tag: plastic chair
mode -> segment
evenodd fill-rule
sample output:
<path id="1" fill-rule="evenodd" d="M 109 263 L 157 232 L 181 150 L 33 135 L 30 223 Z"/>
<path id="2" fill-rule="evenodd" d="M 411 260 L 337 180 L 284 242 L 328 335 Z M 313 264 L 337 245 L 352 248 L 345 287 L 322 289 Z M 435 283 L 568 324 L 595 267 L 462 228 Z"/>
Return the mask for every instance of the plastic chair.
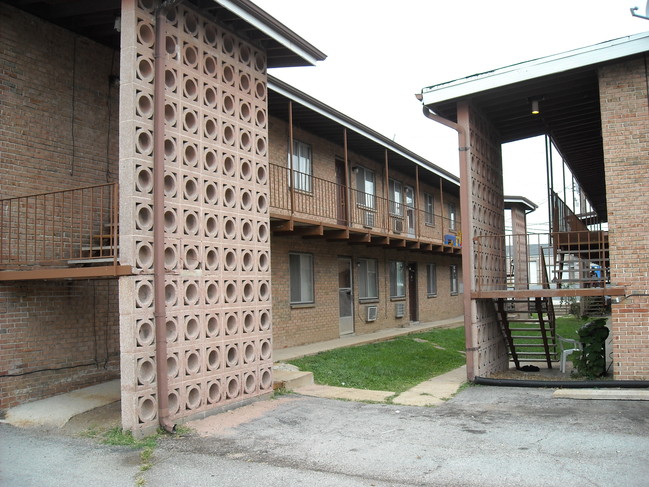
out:
<path id="1" fill-rule="evenodd" d="M 574 352 L 582 350 L 582 344 L 578 340 L 566 338 L 557 335 L 557 340 L 560 350 L 561 355 L 560 364 L 560 371 L 565 374 L 566 363 L 567 357 Z"/>

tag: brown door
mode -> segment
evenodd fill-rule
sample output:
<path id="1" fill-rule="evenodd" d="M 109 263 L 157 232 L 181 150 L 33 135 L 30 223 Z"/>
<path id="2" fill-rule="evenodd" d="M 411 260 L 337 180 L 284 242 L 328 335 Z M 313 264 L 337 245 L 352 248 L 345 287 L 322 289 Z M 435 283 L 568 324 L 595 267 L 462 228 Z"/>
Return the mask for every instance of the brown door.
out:
<path id="1" fill-rule="evenodd" d="M 338 224 L 343 225 L 347 225 L 347 189 L 345 173 L 345 166 L 344 161 L 337 159 L 335 165 L 336 172 L 337 212 L 337 216 Z"/>
<path id="2" fill-rule="evenodd" d="M 419 322 L 418 309 L 418 300 L 417 277 L 417 262 L 409 262 L 408 265 L 408 292 L 409 314 L 409 318 L 411 322 Z"/>

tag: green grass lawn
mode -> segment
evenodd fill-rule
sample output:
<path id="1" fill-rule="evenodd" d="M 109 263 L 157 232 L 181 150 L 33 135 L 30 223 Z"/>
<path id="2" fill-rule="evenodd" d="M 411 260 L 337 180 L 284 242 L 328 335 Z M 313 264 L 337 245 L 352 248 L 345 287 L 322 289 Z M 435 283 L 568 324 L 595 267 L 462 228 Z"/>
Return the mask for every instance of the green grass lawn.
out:
<path id="1" fill-rule="evenodd" d="M 400 393 L 432 377 L 437 376 L 461 366 L 465 363 L 465 356 L 459 352 L 465 350 L 464 327 L 449 329 L 438 329 L 366 345 L 333 350 L 289 361 L 302 370 L 313 372 L 316 383 L 328 385 L 365 389 L 389 391 Z"/>

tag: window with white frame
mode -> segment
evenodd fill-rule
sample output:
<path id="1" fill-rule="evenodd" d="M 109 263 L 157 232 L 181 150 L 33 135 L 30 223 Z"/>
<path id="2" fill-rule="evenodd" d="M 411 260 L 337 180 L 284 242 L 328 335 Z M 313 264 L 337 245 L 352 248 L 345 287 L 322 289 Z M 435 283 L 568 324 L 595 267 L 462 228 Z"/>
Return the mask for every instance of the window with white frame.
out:
<path id="1" fill-rule="evenodd" d="M 358 259 L 358 271 L 359 299 L 365 299 L 378 298 L 378 284 L 377 259 L 363 259 Z"/>
<path id="2" fill-rule="evenodd" d="M 434 225 L 434 200 L 433 195 L 428 193 L 424 193 L 424 207 L 425 225 Z"/>
<path id="3" fill-rule="evenodd" d="M 403 191 L 401 182 L 390 179 L 389 182 L 389 210 L 392 215 L 402 215 Z"/>
<path id="4" fill-rule="evenodd" d="M 312 151 L 310 145 L 294 139 L 293 144 L 293 158 L 292 162 L 289 160 L 292 177 L 289 177 L 289 184 L 293 184 L 294 189 L 301 191 L 310 192 L 312 191 Z"/>
<path id="5" fill-rule="evenodd" d="M 306 304 L 314 302 L 313 262 L 313 255 L 306 253 L 289 253 L 289 274 L 290 304 Z"/>
<path id="6" fill-rule="evenodd" d="M 390 297 L 394 298 L 405 297 L 405 263 L 402 261 L 390 261 L 389 266 L 390 290 Z"/>
<path id="7" fill-rule="evenodd" d="M 454 295 L 458 294 L 458 274 L 457 265 L 450 265 L 450 291 L 452 295 Z"/>
<path id="8" fill-rule="evenodd" d="M 456 204 L 452 202 L 448 202 L 448 209 L 449 229 L 452 230 L 456 230 L 457 215 L 456 212 Z"/>
<path id="9" fill-rule="evenodd" d="M 356 174 L 357 204 L 366 208 L 373 209 L 375 208 L 375 175 L 373 171 L 361 166 L 356 166 L 354 170 Z"/>
<path id="10" fill-rule="evenodd" d="M 427 296 L 437 296 L 437 283 L 436 268 L 436 264 L 431 263 L 426 266 L 427 272 L 426 276 L 427 290 Z"/>

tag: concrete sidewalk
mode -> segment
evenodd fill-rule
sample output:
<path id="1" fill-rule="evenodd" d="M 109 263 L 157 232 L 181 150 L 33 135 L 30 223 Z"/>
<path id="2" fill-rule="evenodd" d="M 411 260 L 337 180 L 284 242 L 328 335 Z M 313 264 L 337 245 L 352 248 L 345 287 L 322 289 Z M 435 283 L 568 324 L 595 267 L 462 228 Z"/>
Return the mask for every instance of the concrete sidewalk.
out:
<path id="1" fill-rule="evenodd" d="M 453 318 L 434 322 L 413 324 L 407 327 L 385 329 L 369 334 L 343 337 L 329 341 L 282 349 L 274 351 L 275 364 L 273 373 L 276 386 L 285 388 L 299 394 L 316 397 L 369 402 L 386 402 L 390 397 L 395 404 L 418 406 L 431 406 L 439 404 L 452 397 L 467 379 L 465 366 L 428 380 L 398 395 L 392 391 L 380 391 L 320 385 L 314 384 L 312 372 L 300 371 L 295 367 L 281 362 L 334 349 L 372 343 L 410 334 L 423 332 L 437 328 L 451 328 L 463 325 L 463 316 Z"/>

